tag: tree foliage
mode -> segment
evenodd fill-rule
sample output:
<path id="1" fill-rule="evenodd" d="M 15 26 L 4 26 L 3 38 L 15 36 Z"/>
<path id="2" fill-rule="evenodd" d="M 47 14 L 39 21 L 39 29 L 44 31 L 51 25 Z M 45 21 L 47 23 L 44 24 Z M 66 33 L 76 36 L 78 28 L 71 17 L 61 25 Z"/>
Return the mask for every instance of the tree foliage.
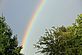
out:
<path id="1" fill-rule="evenodd" d="M 57 27 L 52 27 L 51 29 L 47 30 L 46 31 L 44 35 L 42 36 L 41 37 L 39 41 L 35 44 L 34 45 L 36 49 L 37 47 L 38 52 L 42 53 L 46 55 L 82 55 L 82 14 L 78 15 L 77 19 L 74 21 L 76 22 L 71 25 L 66 27 L 65 26 Z"/>
<path id="2" fill-rule="evenodd" d="M 15 35 L 16 36 L 12 37 L 12 31 L 10 27 L 9 27 L 5 21 L 5 17 L 1 16 L 3 17 L 0 17 L 0 55 L 22 55 L 20 52 L 22 48 L 21 46 L 18 46 L 17 36 Z"/>

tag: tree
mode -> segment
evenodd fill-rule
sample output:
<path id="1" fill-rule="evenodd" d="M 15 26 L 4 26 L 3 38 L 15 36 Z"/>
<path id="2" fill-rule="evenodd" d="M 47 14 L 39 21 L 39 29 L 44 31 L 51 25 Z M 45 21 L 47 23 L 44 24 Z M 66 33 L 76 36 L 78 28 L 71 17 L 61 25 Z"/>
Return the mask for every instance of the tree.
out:
<path id="1" fill-rule="evenodd" d="M 22 46 L 18 46 L 17 36 L 15 35 L 16 36 L 12 37 L 12 31 L 10 27 L 9 27 L 5 21 L 5 17 L 1 16 L 3 17 L 0 17 L 0 55 L 22 55 L 20 52 L 22 48 Z"/>
<path id="2" fill-rule="evenodd" d="M 35 48 L 36 48 L 40 51 L 36 51 L 42 53 L 46 55 L 82 55 L 82 14 L 78 15 L 78 16 L 75 23 L 74 23 L 70 26 L 64 27 L 66 26 L 56 27 L 52 27 L 51 29 L 47 30 L 46 31 L 44 35 L 42 36 L 41 37 L 39 41 L 35 44 L 34 43 Z"/>

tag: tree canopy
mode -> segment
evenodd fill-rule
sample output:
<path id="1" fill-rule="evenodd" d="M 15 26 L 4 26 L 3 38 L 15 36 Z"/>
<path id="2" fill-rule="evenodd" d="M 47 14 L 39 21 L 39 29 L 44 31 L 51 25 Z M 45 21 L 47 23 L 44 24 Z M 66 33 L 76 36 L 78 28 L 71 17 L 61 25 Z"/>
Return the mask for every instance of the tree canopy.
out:
<path id="1" fill-rule="evenodd" d="M 78 15 L 77 19 L 74 21 L 76 22 L 71 25 L 66 27 L 65 26 L 55 27 L 50 28 L 52 29 L 46 30 L 46 31 L 44 35 L 42 36 L 41 37 L 37 43 L 35 45 L 34 43 L 35 49 L 36 47 L 38 51 L 36 51 L 46 55 L 82 55 L 82 14 Z"/>
<path id="2" fill-rule="evenodd" d="M 5 17 L 1 16 L 3 17 L 0 17 L 0 55 L 22 55 L 20 52 L 22 48 L 22 46 L 18 46 L 17 36 L 15 34 L 14 37 L 12 36 L 13 34 L 11 29 L 7 24 L 5 21 Z"/>

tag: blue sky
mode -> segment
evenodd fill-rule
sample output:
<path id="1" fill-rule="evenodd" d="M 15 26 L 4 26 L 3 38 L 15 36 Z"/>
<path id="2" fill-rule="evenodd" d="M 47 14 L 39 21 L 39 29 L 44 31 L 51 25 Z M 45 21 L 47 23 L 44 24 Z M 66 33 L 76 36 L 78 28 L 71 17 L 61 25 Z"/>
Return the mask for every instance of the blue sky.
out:
<path id="1" fill-rule="evenodd" d="M 35 49 L 33 48 L 33 44 L 37 42 L 41 35 L 42 37 L 43 33 L 44 35 L 45 29 L 49 29 L 53 26 L 58 26 L 63 25 L 67 26 L 72 24 L 75 20 L 75 18 L 76 18 L 78 14 L 82 13 L 82 5 L 81 7 L 82 3 L 82 0 L 46 0 L 46 4 L 45 2 L 43 9 L 42 7 L 42 11 L 38 14 L 38 16 L 34 24 L 31 32 L 30 35 L 27 40 L 26 45 L 23 50 L 23 53 L 26 55 L 39 55 L 37 54 L 33 54 L 35 53 Z M 26 27 L 27 26 L 29 21 L 31 18 L 32 14 L 35 9 L 35 8 L 38 4 L 40 0 L 0 0 L 0 15 L 1 15 L 3 11 L 3 13 L 5 17 L 7 22 L 13 31 L 13 33 L 18 35 L 18 38 L 19 44 L 21 43 L 23 35 L 24 35 L 24 31 Z"/>

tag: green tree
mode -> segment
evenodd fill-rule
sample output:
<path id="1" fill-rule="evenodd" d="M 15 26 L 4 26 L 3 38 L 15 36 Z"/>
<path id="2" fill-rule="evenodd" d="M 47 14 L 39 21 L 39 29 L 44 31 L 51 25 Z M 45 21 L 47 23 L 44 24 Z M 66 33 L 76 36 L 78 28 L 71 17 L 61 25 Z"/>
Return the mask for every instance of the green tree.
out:
<path id="1" fill-rule="evenodd" d="M 22 55 L 20 52 L 22 48 L 22 46 L 18 46 L 17 36 L 15 35 L 16 36 L 12 37 L 12 31 L 10 27 L 9 27 L 5 21 L 5 17 L 1 16 L 3 17 L 0 17 L 0 55 Z"/>
<path id="2" fill-rule="evenodd" d="M 65 26 L 57 27 L 52 27 L 51 29 L 47 30 L 46 31 L 44 35 L 42 36 L 41 37 L 39 41 L 35 44 L 34 45 L 36 49 L 37 47 L 38 51 L 36 51 L 44 54 L 47 55 L 82 55 L 82 14 L 81 14 L 79 15 L 78 16 L 76 20 L 74 21 L 77 21 L 70 26 L 64 27 Z"/>

